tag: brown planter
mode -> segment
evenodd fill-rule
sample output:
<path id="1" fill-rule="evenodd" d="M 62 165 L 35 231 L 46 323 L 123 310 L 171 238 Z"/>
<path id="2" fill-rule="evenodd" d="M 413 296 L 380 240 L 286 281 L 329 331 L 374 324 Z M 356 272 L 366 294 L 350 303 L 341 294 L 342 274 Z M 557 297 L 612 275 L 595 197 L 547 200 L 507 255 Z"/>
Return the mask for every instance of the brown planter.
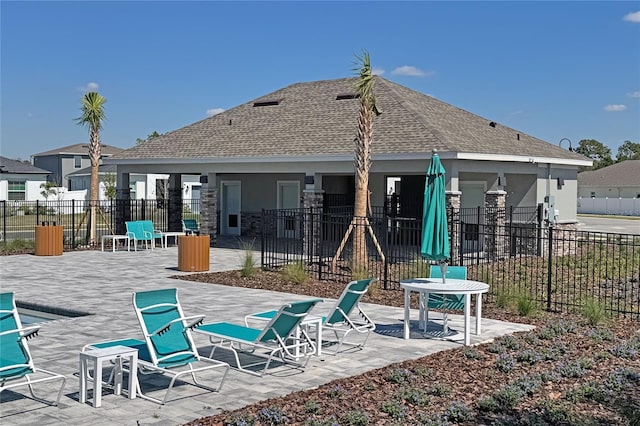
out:
<path id="1" fill-rule="evenodd" d="M 44 256 L 57 256 L 63 254 L 63 226 L 35 226 L 35 255 Z"/>
<path id="2" fill-rule="evenodd" d="M 199 236 L 193 235 L 188 235 L 186 236 L 178 236 L 178 268 L 180 271 L 197 272 L 208 271 L 210 266 L 210 235 L 204 235 Z"/>

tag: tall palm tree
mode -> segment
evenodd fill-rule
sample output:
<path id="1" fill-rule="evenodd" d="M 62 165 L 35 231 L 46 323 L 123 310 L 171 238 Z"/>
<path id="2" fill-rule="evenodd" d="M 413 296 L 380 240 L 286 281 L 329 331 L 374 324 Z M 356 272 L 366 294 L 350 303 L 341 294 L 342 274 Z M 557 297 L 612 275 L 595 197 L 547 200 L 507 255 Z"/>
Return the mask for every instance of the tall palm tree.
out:
<path id="1" fill-rule="evenodd" d="M 105 118 L 104 104 L 106 103 L 106 99 L 96 92 L 88 92 L 81 98 L 81 107 L 82 115 L 75 120 L 80 126 L 87 126 L 89 129 L 90 142 L 89 147 L 89 154 L 91 165 L 90 196 L 90 231 L 89 242 L 92 246 L 96 244 L 97 212 L 97 202 L 99 198 L 99 164 L 101 155 L 100 131 L 102 128 L 102 123 Z"/>
<path id="2" fill-rule="evenodd" d="M 365 231 L 369 223 L 366 219 L 369 196 L 368 182 L 371 163 L 371 143 L 373 135 L 373 116 L 379 114 L 373 93 L 374 77 L 372 73 L 369 53 L 365 50 L 361 56 L 357 56 L 355 72 L 359 75 L 354 88 L 360 99 L 360 105 L 358 119 L 358 128 L 355 140 L 355 169 L 356 173 L 355 182 L 354 222 L 353 257 L 352 261 L 354 270 L 359 271 L 367 270 L 367 255 Z"/>

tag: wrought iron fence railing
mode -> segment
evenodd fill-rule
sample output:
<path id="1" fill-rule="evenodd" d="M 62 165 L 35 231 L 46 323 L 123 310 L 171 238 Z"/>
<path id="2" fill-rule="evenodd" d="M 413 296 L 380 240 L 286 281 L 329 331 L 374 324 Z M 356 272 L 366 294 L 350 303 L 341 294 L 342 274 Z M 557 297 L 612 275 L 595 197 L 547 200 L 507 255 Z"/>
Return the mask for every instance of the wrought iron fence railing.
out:
<path id="1" fill-rule="evenodd" d="M 88 241 L 90 221 L 90 202 L 83 200 L 49 200 L 45 201 L 0 201 L 0 240 L 6 242 L 17 240 L 35 240 L 35 229 L 37 225 L 47 224 L 63 226 L 64 244 L 64 249 L 71 249 L 86 245 Z M 119 214 L 130 220 L 153 220 L 155 228 L 165 231 L 169 230 L 169 212 L 172 207 L 169 200 L 153 200 L 137 199 L 124 202 L 117 200 L 111 199 L 98 201 L 96 230 L 98 240 L 103 235 L 115 234 L 123 232 L 118 225 Z M 200 199 L 183 200 L 180 208 L 182 217 L 199 219 Z"/>
<path id="2" fill-rule="evenodd" d="M 449 211 L 449 218 L 461 218 L 450 221 L 449 231 L 452 250 L 451 264 L 468 266 L 468 278 L 490 283 L 489 298 L 526 298 L 548 310 L 567 311 L 577 309 L 590 299 L 603 306 L 609 314 L 640 320 L 640 235 L 631 235 L 578 231 L 574 229 L 550 226 L 545 222 L 539 222 L 537 208 L 533 208 L 528 212 L 521 212 L 523 219 L 514 220 L 516 212 L 510 216 L 507 211 L 499 217 L 511 217 L 510 221 L 488 224 L 485 217 L 493 217 L 485 211 L 480 215 L 485 219 L 474 227 L 465 227 L 463 212 Z M 307 209 L 264 210 L 262 236 L 262 268 L 277 269 L 289 263 L 302 261 L 310 275 L 320 279 L 347 281 L 364 272 L 354 270 L 353 255 L 360 248 L 367 254 L 367 274 L 378 277 L 384 289 L 399 290 L 399 281 L 406 278 L 427 276 L 430 264 L 420 257 L 421 220 L 378 216 L 367 218 L 370 228 L 361 221 L 354 223 L 352 216 Z M 343 238 L 351 225 L 352 233 L 364 232 L 365 239 Z M 366 241 L 359 247 L 354 247 L 354 241 Z"/>

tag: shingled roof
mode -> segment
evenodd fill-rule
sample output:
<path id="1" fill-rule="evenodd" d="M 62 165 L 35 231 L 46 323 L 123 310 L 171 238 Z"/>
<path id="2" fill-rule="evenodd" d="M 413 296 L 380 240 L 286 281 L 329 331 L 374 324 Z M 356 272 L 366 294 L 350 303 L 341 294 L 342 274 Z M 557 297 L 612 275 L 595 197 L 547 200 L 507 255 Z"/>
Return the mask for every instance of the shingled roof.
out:
<path id="1" fill-rule="evenodd" d="M 51 172 L 21 161 L 13 160 L 0 156 L 0 173 L 23 174 L 50 174 Z"/>
<path id="2" fill-rule="evenodd" d="M 244 157 L 284 157 L 342 155 L 352 155 L 354 138 L 356 133 L 359 101 L 353 94 L 354 77 L 294 84 L 259 98 L 151 140 L 115 155 L 111 159 L 188 159 Z M 444 152 L 533 156 L 586 161 L 585 157 L 497 123 L 490 125 L 491 121 L 421 93 L 376 76 L 374 92 L 381 115 L 375 118 L 372 155 L 429 153 L 434 149 Z"/>
<path id="3" fill-rule="evenodd" d="M 32 157 L 40 156 L 59 155 L 88 155 L 89 151 L 89 143 L 79 143 L 35 154 Z M 101 156 L 110 156 L 120 152 L 124 150 L 123 148 L 114 147 L 109 145 L 101 144 Z"/>
<path id="4" fill-rule="evenodd" d="M 579 186 L 604 187 L 640 187 L 640 160 L 627 160 L 597 170 L 589 171 L 585 171 L 578 174 L 577 180 Z"/>

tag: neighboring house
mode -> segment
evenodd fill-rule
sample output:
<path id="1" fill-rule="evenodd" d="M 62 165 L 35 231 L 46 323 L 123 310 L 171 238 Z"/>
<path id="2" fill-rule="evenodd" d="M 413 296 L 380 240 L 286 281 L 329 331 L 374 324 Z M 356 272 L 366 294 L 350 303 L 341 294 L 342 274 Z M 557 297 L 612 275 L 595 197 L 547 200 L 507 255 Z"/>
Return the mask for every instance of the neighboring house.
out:
<path id="1" fill-rule="evenodd" d="M 67 146 L 39 153 L 32 156 L 34 165 L 52 171 L 49 180 L 55 182 L 58 186 L 70 189 L 67 177 L 70 173 L 92 166 L 89 156 L 89 144 L 84 143 Z M 123 149 L 103 144 L 101 146 L 101 159 L 107 158 L 119 152 L 123 151 Z"/>
<path id="2" fill-rule="evenodd" d="M 205 232 L 238 235 L 258 232 L 261 209 L 296 208 L 302 205 L 352 205 L 354 192 L 354 139 L 357 129 L 359 101 L 353 89 L 356 78 L 341 79 L 294 84 L 185 127 L 165 134 L 117 154 L 104 161 L 117 165 L 118 181 L 127 189 L 132 175 L 142 173 L 170 173 L 170 187 L 180 187 L 182 174 L 200 174 L 202 183 L 201 226 Z M 421 208 L 424 186 L 424 174 L 434 149 L 438 152 L 446 169 L 447 189 L 450 204 L 463 207 L 490 206 L 535 206 L 550 195 L 560 221 L 576 223 L 577 168 L 593 164 L 588 158 L 392 82 L 376 75 L 374 91 L 381 114 L 374 119 L 370 181 L 371 205 L 382 206 L 390 189 L 402 199 L 401 215 L 416 217 Z"/>
<path id="3" fill-rule="evenodd" d="M 129 178 L 130 199 L 143 199 L 154 200 L 168 197 L 165 190 L 168 186 L 169 174 L 131 174 Z M 67 175 L 70 191 L 90 190 L 91 170 L 90 166 Z M 199 199 L 200 193 L 200 188 L 199 175 L 184 175 L 182 187 L 183 191 L 182 198 L 186 200 Z M 108 174 L 112 174 L 116 177 L 116 165 L 112 164 L 101 164 L 99 167 L 99 199 L 106 199 L 105 192 L 105 179 Z"/>
<path id="4" fill-rule="evenodd" d="M 41 184 L 45 183 L 50 172 L 43 169 L 21 161 L 13 160 L 0 156 L 0 200 L 5 201 L 34 201 L 44 199 L 41 194 L 42 189 L 40 187 Z"/>
<path id="5" fill-rule="evenodd" d="M 584 198 L 588 197 L 601 198 L 607 197 L 614 198 L 640 198 L 640 160 L 626 160 L 597 170 L 585 171 L 578 174 L 578 196 Z"/>
<path id="6" fill-rule="evenodd" d="M 597 170 L 585 171 L 578 174 L 578 213 L 626 215 L 640 216 L 640 160 L 627 160 Z"/>

